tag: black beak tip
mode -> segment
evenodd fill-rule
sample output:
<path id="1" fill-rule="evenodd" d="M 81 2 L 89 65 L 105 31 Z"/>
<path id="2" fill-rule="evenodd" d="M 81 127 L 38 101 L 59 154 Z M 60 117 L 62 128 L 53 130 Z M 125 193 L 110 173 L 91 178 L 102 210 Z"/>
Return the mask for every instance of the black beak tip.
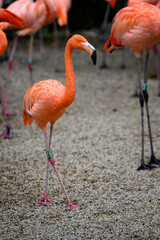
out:
<path id="1" fill-rule="evenodd" d="M 94 65 L 96 65 L 97 55 L 96 50 L 94 50 L 92 55 L 91 56 L 92 60 Z"/>

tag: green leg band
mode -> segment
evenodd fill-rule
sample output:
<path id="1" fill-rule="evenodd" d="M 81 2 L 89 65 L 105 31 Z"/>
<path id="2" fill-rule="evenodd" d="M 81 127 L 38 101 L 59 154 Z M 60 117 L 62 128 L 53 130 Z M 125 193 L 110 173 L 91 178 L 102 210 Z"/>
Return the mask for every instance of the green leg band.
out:
<path id="1" fill-rule="evenodd" d="M 143 91 L 147 91 L 147 83 L 144 83 L 143 86 Z"/>
<path id="2" fill-rule="evenodd" d="M 46 150 L 46 154 L 48 159 L 49 159 L 53 157 L 53 155 L 51 151 L 52 150 Z"/>

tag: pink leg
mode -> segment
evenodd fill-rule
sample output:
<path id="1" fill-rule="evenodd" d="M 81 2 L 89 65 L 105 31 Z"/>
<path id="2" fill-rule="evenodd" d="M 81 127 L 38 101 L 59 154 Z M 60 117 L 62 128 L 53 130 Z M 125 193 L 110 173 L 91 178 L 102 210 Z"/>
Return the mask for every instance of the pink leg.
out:
<path id="1" fill-rule="evenodd" d="M 47 162 L 46 177 L 46 182 L 45 189 L 44 198 L 41 200 L 35 203 L 40 204 L 46 205 L 49 204 L 53 204 L 55 203 L 47 199 L 48 194 L 47 193 L 48 181 L 48 177 L 49 163 L 48 159 L 47 157 Z M 47 136 L 45 132 L 44 134 L 45 138 L 46 146 L 48 146 Z M 49 147 L 51 142 L 51 138 L 50 136 L 50 140 Z M 51 131 L 50 134 L 51 136 Z"/>
<path id="2" fill-rule="evenodd" d="M 4 116 L 6 127 L 5 132 L 4 130 L 3 134 L 0 135 L 0 139 L 9 138 L 13 137 L 12 136 L 12 129 L 8 121 L 8 119 L 6 113 L 4 109 L 4 105 L 2 93 L 1 84 L 0 85 L 0 98 L 2 106 L 3 112 L 4 112 Z"/>
<path id="3" fill-rule="evenodd" d="M 15 36 L 17 37 L 15 37 L 13 46 L 10 57 L 8 63 L 8 75 L 7 86 L 5 95 L 3 110 L 4 115 L 16 115 L 7 111 L 7 106 L 8 94 L 10 85 L 11 77 L 11 72 L 13 60 L 13 56 L 14 56 L 18 40 L 18 35 Z"/>
<path id="4" fill-rule="evenodd" d="M 34 84 L 33 77 L 33 72 L 32 74 L 33 69 L 32 62 L 33 46 L 33 35 L 30 36 L 29 50 L 28 65 L 29 70 L 30 74 L 30 78 L 31 84 L 32 86 Z"/>
<path id="5" fill-rule="evenodd" d="M 68 209 L 71 210 L 76 208 L 80 208 L 82 206 L 79 204 L 73 204 L 70 200 L 66 190 L 61 179 L 57 169 L 55 165 L 55 161 L 52 157 L 50 158 L 49 159 L 49 160 L 55 171 L 57 175 L 59 180 L 64 192 L 67 199 L 68 205 Z"/>
<path id="6" fill-rule="evenodd" d="M 80 208 L 81 205 L 79 204 L 73 204 L 70 200 L 66 190 L 63 183 L 61 179 L 58 171 L 55 165 L 55 161 L 52 156 L 52 151 L 51 153 L 50 147 L 48 144 L 46 132 L 44 133 L 46 145 L 47 149 L 47 152 L 46 150 L 48 160 L 51 164 L 53 167 L 56 173 L 62 187 L 64 192 L 67 199 L 68 205 L 68 209 L 71 210 L 76 208 Z M 49 144 L 51 143 L 52 130 L 52 126 L 51 128 L 50 135 L 50 142 Z"/>
<path id="7" fill-rule="evenodd" d="M 158 47 L 155 45 L 153 48 L 153 50 L 155 57 L 156 69 L 158 81 L 158 96 L 160 96 L 160 71 L 159 67 L 158 52 Z"/>
<path id="8" fill-rule="evenodd" d="M 39 42 L 40 52 L 45 53 L 46 51 L 46 49 L 44 47 L 43 36 L 43 32 L 42 27 L 39 31 Z"/>

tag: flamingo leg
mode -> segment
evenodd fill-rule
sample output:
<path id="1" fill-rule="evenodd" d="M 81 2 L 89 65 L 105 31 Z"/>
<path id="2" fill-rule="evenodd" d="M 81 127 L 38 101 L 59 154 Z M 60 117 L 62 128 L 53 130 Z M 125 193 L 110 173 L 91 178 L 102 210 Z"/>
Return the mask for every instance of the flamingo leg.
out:
<path id="1" fill-rule="evenodd" d="M 103 42 L 105 38 L 107 25 L 109 16 L 110 10 L 111 7 L 109 2 L 108 1 L 106 10 L 105 15 L 101 29 L 102 34 L 101 34 Z M 106 61 L 106 54 L 103 50 L 102 55 L 102 62 L 100 66 L 101 69 L 105 69 L 108 68 Z"/>
<path id="2" fill-rule="evenodd" d="M 153 50 L 155 57 L 156 70 L 157 74 L 158 82 L 158 96 L 160 96 L 160 71 L 159 66 L 158 53 L 158 49 L 156 45 L 154 47 L 153 45 Z"/>
<path id="3" fill-rule="evenodd" d="M 139 83 L 137 79 L 136 80 L 136 84 L 134 92 L 131 96 L 132 97 L 138 97 L 139 95 Z"/>
<path id="4" fill-rule="evenodd" d="M 70 32 L 68 24 L 67 24 L 65 28 L 65 35 L 67 42 L 70 36 Z"/>
<path id="5" fill-rule="evenodd" d="M 147 77 L 148 71 L 147 73 L 148 67 L 149 57 L 149 53 L 147 53 L 146 58 L 145 72 L 144 79 L 143 91 L 143 95 L 145 103 L 147 116 L 148 127 L 149 135 L 150 143 L 151 151 L 151 155 L 149 164 L 152 165 L 150 164 L 155 164 L 160 165 L 160 160 L 156 159 L 154 152 L 153 145 L 152 137 L 151 128 L 150 120 L 149 109 L 148 102 L 149 96 L 147 90 Z"/>
<path id="6" fill-rule="evenodd" d="M 39 31 L 39 42 L 40 50 L 42 53 L 46 52 L 46 49 L 44 47 L 43 35 L 43 31 L 42 27 Z"/>
<path id="7" fill-rule="evenodd" d="M 2 93 L 1 84 L 0 82 L 0 98 L 2 106 L 3 112 L 4 112 L 4 116 L 6 127 L 5 132 L 4 130 L 3 134 L 0 135 L 0 139 L 9 138 L 13 137 L 12 136 L 12 129 L 9 123 L 6 113 L 4 109 L 4 105 Z"/>
<path id="8" fill-rule="evenodd" d="M 47 157 L 47 161 L 46 174 L 46 180 L 45 189 L 44 198 L 42 200 L 35 202 L 38 204 L 48 205 L 49 204 L 53 204 L 55 203 L 47 199 L 48 193 L 47 194 L 48 180 L 48 175 L 49 165 L 49 161 Z M 48 143 L 46 131 L 44 134 L 46 146 L 48 146 Z M 49 146 L 50 148 L 51 141 L 51 137 L 52 129 L 50 132 L 50 137 Z M 48 150 L 48 147 L 47 148 Z"/>
<path id="9" fill-rule="evenodd" d="M 68 205 L 68 209 L 71 210 L 76 208 L 80 208 L 81 205 L 79 204 L 74 204 L 71 202 L 66 190 L 60 176 L 58 171 L 55 165 L 55 161 L 52 156 L 52 153 L 50 149 L 51 140 L 52 134 L 52 129 L 53 129 L 51 126 L 50 135 L 50 139 L 49 144 L 48 144 L 46 132 L 44 132 L 45 140 L 47 149 L 46 154 L 47 152 L 47 160 L 50 162 L 54 169 L 59 180 L 63 190 L 67 199 Z M 47 181 L 49 180 L 46 177 Z M 47 172 L 46 176 L 48 174 Z"/>
<path id="10" fill-rule="evenodd" d="M 33 78 L 33 72 L 32 74 L 33 70 L 32 62 L 33 48 L 33 43 L 34 37 L 32 34 L 30 37 L 29 47 L 29 51 L 28 64 L 28 68 L 30 73 L 30 77 L 31 85 L 35 84 L 34 83 Z"/>
<path id="11" fill-rule="evenodd" d="M 141 130 L 142 140 L 141 145 L 142 143 L 141 159 L 141 163 L 140 168 L 139 166 L 137 170 L 149 170 L 153 168 L 149 165 L 146 165 L 144 161 L 144 101 L 142 89 L 141 78 L 141 57 L 139 57 L 138 60 L 138 74 L 139 90 L 139 99 L 141 111 Z"/>
<path id="12" fill-rule="evenodd" d="M 7 105 L 8 95 L 11 79 L 11 73 L 13 62 L 13 58 L 16 50 L 18 39 L 18 35 L 16 35 L 14 41 L 13 47 L 8 61 L 8 75 L 7 84 L 5 96 L 4 102 L 3 111 L 4 115 L 14 115 L 14 114 L 7 111 Z"/>

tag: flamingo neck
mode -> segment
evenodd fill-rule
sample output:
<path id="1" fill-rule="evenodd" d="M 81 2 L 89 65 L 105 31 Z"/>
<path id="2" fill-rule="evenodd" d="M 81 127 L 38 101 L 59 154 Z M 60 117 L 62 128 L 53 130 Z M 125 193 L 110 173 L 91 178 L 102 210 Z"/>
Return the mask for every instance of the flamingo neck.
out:
<path id="1" fill-rule="evenodd" d="M 64 107 L 67 107 L 74 101 L 76 93 L 76 81 L 74 72 L 73 68 L 72 59 L 72 53 L 73 49 L 69 42 L 68 42 L 66 46 L 65 53 L 65 63 L 66 79 L 65 95 L 64 96 L 63 103 Z"/>

